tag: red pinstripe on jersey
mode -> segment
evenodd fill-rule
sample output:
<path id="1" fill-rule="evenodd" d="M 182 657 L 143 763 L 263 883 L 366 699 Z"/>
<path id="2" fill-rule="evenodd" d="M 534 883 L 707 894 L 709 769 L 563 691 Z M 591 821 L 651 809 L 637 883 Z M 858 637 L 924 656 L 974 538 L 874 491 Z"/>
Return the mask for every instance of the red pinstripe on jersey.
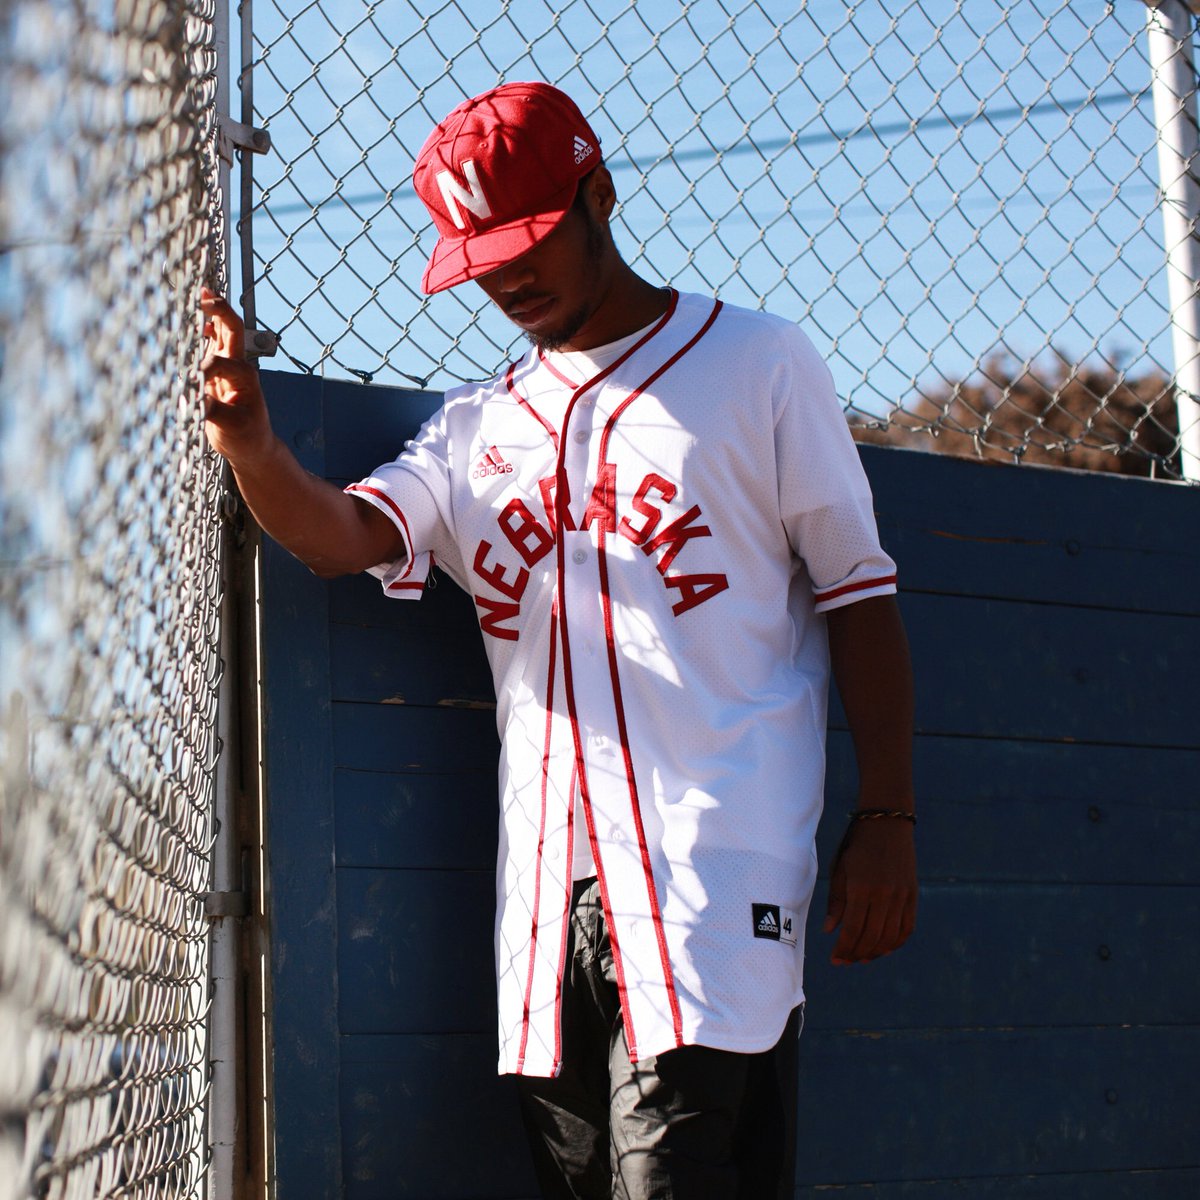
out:
<path id="1" fill-rule="evenodd" d="M 542 870 L 547 809 L 547 797 L 553 723 L 553 702 L 556 662 L 556 628 L 558 601 L 556 596 L 552 605 L 545 709 L 546 717 L 541 776 L 541 808 L 536 863 L 535 885 L 529 953 L 529 960 L 523 1010 L 521 1039 L 517 1059 L 517 1074 L 523 1068 L 529 1033 L 531 1000 L 534 981 L 539 926 Z M 573 813 L 569 810 L 568 819 L 569 827 Z M 568 801 L 569 809 L 573 807 Z"/>
<path id="2" fill-rule="evenodd" d="M 602 906 L 608 930 L 626 1036 L 632 1062 L 638 1062 L 636 1035 L 628 998 L 623 959 L 617 930 L 612 918 L 612 911 L 606 877 L 598 847 L 585 766 L 570 661 L 566 606 L 563 605 L 559 614 L 562 644 L 565 691 L 574 748 L 579 790 L 601 897 Z M 560 578 L 562 566 L 560 554 Z"/>
<path id="3" fill-rule="evenodd" d="M 562 1062 L 561 1009 L 564 976 L 566 964 L 573 878 L 574 824 L 574 797 L 577 780 L 577 772 L 573 766 L 568 794 L 568 817 L 566 835 L 567 843 L 564 897 L 554 1009 L 555 1038 L 552 1071 L 556 1076 Z"/>
<path id="4" fill-rule="evenodd" d="M 576 381 L 568 378 L 539 350 L 538 356 L 541 363 L 549 372 L 553 376 L 569 388 L 573 389 L 577 386 Z"/>
<path id="5" fill-rule="evenodd" d="M 546 431 L 556 452 L 559 448 L 559 437 L 558 432 L 550 421 L 537 411 L 516 389 L 514 378 L 514 374 L 517 364 L 514 360 L 508 367 L 505 380 L 507 389 L 521 407 L 540 423 Z"/>

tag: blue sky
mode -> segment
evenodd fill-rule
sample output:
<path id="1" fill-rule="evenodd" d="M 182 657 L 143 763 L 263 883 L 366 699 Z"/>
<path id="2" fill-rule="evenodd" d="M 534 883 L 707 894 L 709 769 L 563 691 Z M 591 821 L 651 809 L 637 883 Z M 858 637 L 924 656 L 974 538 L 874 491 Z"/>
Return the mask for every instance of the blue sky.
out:
<path id="1" fill-rule="evenodd" d="M 515 330 L 470 285 L 425 301 L 418 282 L 433 236 L 409 182 L 413 159 L 433 123 L 464 97 L 506 79 L 543 78 L 568 89 L 593 121 L 622 198 L 617 242 L 642 274 L 797 319 L 827 356 L 843 398 L 862 412 L 879 413 L 948 378 L 962 378 L 998 345 L 1032 359 L 1057 346 L 1076 360 L 1104 357 L 1135 372 L 1170 362 L 1150 83 L 1141 3 L 967 0 L 909 5 L 816 1 L 805 6 L 713 0 L 614 7 L 606 25 L 583 0 L 555 9 L 543 0 L 469 6 L 385 0 L 371 6 L 351 0 L 321 7 L 256 4 L 256 119 L 272 130 L 273 153 L 256 161 L 259 323 L 281 330 L 287 352 L 312 365 L 332 346 L 325 373 L 369 372 L 379 383 L 429 378 L 431 388 L 489 374 L 521 348 Z"/>

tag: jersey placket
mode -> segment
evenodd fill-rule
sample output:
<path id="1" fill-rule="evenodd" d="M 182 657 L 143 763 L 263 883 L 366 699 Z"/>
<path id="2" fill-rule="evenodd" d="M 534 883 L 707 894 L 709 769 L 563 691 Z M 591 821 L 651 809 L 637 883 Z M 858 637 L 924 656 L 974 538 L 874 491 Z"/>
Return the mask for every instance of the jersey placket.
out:
<path id="1" fill-rule="evenodd" d="M 567 763 L 551 751 L 560 718 L 558 676 L 574 749 L 569 797 L 578 788 L 604 907 L 631 1057 L 637 1061 L 637 1029 L 664 1022 L 681 1045 L 677 998 L 658 919 L 655 885 L 637 811 L 637 794 L 629 751 L 625 744 L 615 649 L 607 616 L 604 518 L 586 520 L 606 427 L 631 394 L 603 385 L 619 361 L 573 391 L 555 438 L 558 448 L 555 490 L 557 645 L 562 667 L 550 686 L 554 700 L 548 716 L 546 770 L 561 774 Z M 535 911 L 521 1044 L 524 1069 L 535 1072 L 534 1051 L 526 1043 L 548 1044 L 545 1007 L 530 1000 L 547 996 L 544 983 L 555 934 L 566 930 L 553 916 L 544 928 L 539 914 L 551 911 L 551 889 L 562 887 L 569 901 L 571 882 L 568 845 L 565 879 L 547 865 L 548 833 L 539 846 Z M 559 1066 L 558 1007 L 564 962 L 560 959 L 556 984 L 553 1071 Z M 674 312 L 674 301 L 655 329 L 620 361 L 625 361 L 663 329 Z M 549 430 L 548 421 L 519 397 L 509 378 L 509 391 Z M 543 830 L 551 816 L 543 809 Z M 572 831 L 567 813 L 566 836 Z"/>
<path id="2" fill-rule="evenodd" d="M 595 625 L 602 636 L 608 673 L 606 681 L 591 672 L 591 641 L 587 643 L 594 694 L 607 700 L 595 710 L 606 721 L 595 739 L 595 756 L 603 760 L 593 780 L 591 803 L 585 805 L 618 978 L 627 1043 L 634 1063 L 639 1057 L 636 1029 L 651 1031 L 654 1041 L 683 1045 L 682 1019 L 644 818 L 653 814 L 653 798 L 647 795 L 644 807 L 634 769 L 630 729 L 623 696 L 608 577 L 608 535 L 615 532 L 615 466 L 608 458 L 609 440 L 618 419 L 663 374 L 707 334 L 722 306 L 717 300 L 707 318 L 675 352 L 657 364 L 635 389 L 622 395 L 606 387 L 611 404 L 597 404 L 589 433 L 588 477 L 604 489 L 612 489 L 608 502 L 595 505 L 596 587 L 590 597 L 600 613 Z M 623 924 L 624 955 L 617 948 L 615 929 Z M 617 909 L 610 899 L 609 880 L 621 902 Z M 583 535 L 593 536 L 590 524 L 585 517 Z"/>
<path id="3" fill-rule="evenodd" d="M 569 496 L 575 522 L 568 521 L 560 505 L 559 593 L 564 682 L 577 764 L 579 789 L 607 921 L 630 1051 L 636 1058 L 638 1031 L 648 999 L 654 1011 L 666 1011 L 666 982 L 652 930 L 650 892 L 655 883 L 646 873 L 631 806 L 633 783 L 621 738 L 616 675 L 605 621 L 604 520 L 583 518 L 597 475 L 598 451 L 608 407 L 603 401 L 604 389 L 589 395 L 576 393 L 576 401 L 567 412 L 558 488 Z"/>

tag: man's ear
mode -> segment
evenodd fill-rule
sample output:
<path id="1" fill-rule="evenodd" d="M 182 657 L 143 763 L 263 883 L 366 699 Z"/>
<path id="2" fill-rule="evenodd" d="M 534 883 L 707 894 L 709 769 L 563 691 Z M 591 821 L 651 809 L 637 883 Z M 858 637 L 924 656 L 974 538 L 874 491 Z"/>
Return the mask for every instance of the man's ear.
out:
<path id="1" fill-rule="evenodd" d="M 616 205 L 616 193 L 611 174 L 606 166 L 601 162 L 584 181 L 584 185 L 587 189 L 587 201 L 589 209 L 595 218 L 607 223 Z"/>

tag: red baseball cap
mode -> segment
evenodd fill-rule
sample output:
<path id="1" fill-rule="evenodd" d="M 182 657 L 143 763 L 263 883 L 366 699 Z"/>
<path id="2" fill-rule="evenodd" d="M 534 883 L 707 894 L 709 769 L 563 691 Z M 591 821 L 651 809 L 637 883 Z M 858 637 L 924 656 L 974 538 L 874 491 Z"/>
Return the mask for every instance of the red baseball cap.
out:
<path id="1" fill-rule="evenodd" d="M 432 294 L 494 270 L 527 253 L 556 227 L 573 204 L 579 179 L 600 163 L 599 141 L 574 101 L 559 89 L 540 82 L 515 82 L 499 86 L 459 105 L 435 128 L 418 155 L 414 172 L 414 186 L 430 213 L 440 236 L 422 278 L 422 290 Z"/>

